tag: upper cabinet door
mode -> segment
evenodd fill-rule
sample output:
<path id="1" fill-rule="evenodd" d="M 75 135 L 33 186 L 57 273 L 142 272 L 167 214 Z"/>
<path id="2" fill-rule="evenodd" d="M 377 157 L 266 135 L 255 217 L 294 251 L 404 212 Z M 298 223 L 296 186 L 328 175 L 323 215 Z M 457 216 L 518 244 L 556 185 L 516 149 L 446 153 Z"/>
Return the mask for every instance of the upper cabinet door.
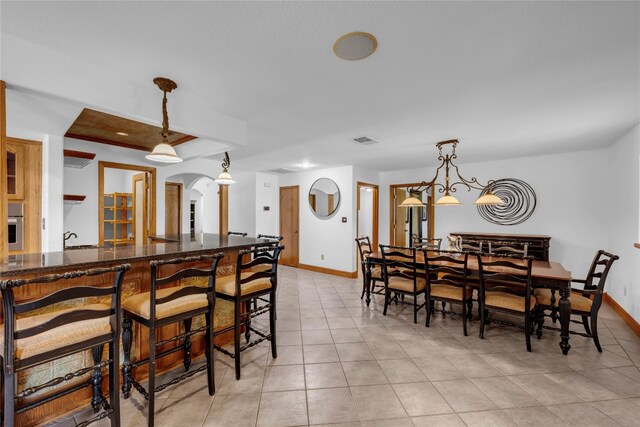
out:
<path id="1" fill-rule="evenodd" d="M 7 142 L 7 191 L 9 200 L 24 200 L 24 170 L 25 150 L 22 146 Z"/>

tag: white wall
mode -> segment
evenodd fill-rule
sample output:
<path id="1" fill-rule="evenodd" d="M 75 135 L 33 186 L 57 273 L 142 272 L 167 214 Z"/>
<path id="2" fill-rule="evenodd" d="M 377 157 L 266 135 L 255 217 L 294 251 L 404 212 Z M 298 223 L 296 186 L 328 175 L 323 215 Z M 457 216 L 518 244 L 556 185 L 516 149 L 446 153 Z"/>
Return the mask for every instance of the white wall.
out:
<path id="1" fill-rule="evenodd" d="M 636 242 L 640 242 L 640 124 L 636 126 L 609 148 L 608 170 L 605 182 L 604 203 L 608 207 L 608 212 L 604 224 L 608 224 L 608 240 L 604 249 L 617 255 L 621 258 L 613 264 L 607 284 L 607 291 L 612 297 L 617 302 L 638 321 L 640 321 L 640 251 L 632 245 Z"/>
<path id="2" fill-rule="evenodd" d="M 532 217 L 522 224 L 514 226 L 502 226 L 491 224 L 479 216 L 473 203 L 478 195 L 477 191 L 458 190 L 456 195 L 464 206 L 440 206 L 435 208 L 435 237 L 443 238 L 453 231 L 497 232 L 526 234 L 543 234 L 552 236 L 550 254 L 551 259 L 560 262 L 578 278 L 585 277 L 594 253 L 605 246 L 607 239 L 606 221 L 607 205 L 602 202 L 602 195 L 607 193 L 606 180 L 606 167 L 607 149 L 468 164 L 460 164 L 460 173 L 466 178 L 477 177 L 481 183 L 489 179 L 518 178 L 530 184 L 536 193 L 538 204 Z M 380 242 L 389 242 L 389 184 L 411 183 L 431 179 L 434 173 L 434 167 L 381 173 L 380 210 Z"/>
<path id="3" fill-rule="evenodd" d="M 236 183 L 229 187 L 229 231 L 248 233 L 249 236 L 255 236 L 256 226 L 256 180 L 255 173 L 251 172 L 233 173 L 232 175 Z"/>
<path id="4" fill-rule="evenodd" d="M 54 252 L 63 250 L 63 233 L 65 232 L 63 218 L 63 183 L 65 179 L 63 171 L 63 137 L 50 135 L 46 135 L 43 140 L 42 167 L 42 217 L 46 227 L 42 231 L 42 252 Z"/>
<path id="5" fill-rule="evenodd" d="M 263 173 L 256 173 L 255 180 L 255 234 L 280 235 L 279 224 L 279 180 L 278 175 Z M 270 209 L 267 211 L 263 210 L 266 206 Z"/>
<path id="6" fill-rule="evenodd" d="M 118 192 L 123 193 L 132 193 L 132 176 L 140 172 L 120 169 L 105 168 L 104 173 L 104 193 L 106 194 Z"/>
<path id="7" fill-rule="evenodd" d="M 355 213 L 354 196 L 355 186 L 352 166 L 339 167 L 287 174 L 282 174 L 279 178 L 279 186 L 286 186 L 298 185 L 300 210 L 299 221 L 299 263 L 316 266 L 348 272 L 356 272 L 355 241 Z M 324 177 L 329 178 L 335 181 L 340 190 L 341 198 L 337 213 L 329 219 L 320 219 L 313 214 L 308 202 L 308 194 L 313 183 L 318 179 Z M 342 223 L 342 217 L 347 217 L 347 223 Z M 324 254 L 324 260 L 320 259 Z"/>

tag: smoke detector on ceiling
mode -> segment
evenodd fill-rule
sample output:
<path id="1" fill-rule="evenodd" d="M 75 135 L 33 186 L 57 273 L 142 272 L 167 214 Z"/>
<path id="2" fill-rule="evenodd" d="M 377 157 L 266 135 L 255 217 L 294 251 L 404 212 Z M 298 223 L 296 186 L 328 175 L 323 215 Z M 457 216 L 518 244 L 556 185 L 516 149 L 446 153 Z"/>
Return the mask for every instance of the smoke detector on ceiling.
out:
<path id="1" fill-rule="evenodd" d="M 378 143 L 378 141 L 373 139 L 373 138 L 367 136 L 363 136 L 363 137 L 354 138 L 354 142 L 355 141 L 362 145 L 370 145 Z"/>
<path id="2" fill-rule="evenodd" d="M 281 174 L 289 173 L 298 172 L 298 171 L 294 169 L 284 168 L 277 168 L 279 169 L 274 169 L 266 171 L 267 172 Z"/>

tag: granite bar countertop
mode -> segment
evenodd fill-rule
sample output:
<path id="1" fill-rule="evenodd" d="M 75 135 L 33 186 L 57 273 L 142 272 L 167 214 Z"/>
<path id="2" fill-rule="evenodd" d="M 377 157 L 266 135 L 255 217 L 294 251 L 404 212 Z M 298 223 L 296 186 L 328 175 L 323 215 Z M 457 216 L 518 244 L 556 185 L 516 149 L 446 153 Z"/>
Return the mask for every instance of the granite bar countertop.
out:
<path id="1" fill-rule="evenodd" d="M 126 246 L 115 248 L 108 248 L 102 247 L 83 249 L 73 249 L 60 252 L 38 253 L 11 256 L 6 260 L 0 263 L 0 278 L 9 278 L 14 275 L 38 272 L 43 272 L 47 270 L 66 269 L 70 267 L 87 268 L 97 267 L 101 264 L 107 264 L 144 261 L 167 255 L 193 255 L 210 251 L 247 248 L 259 243 L 264 243 L 269 241 L 251 237 L 231 236 L 199 233 L 195 235 L 188 234 L 165 236 L 159 235 L 150 237 L 150 243 L 143 246 Z"/>

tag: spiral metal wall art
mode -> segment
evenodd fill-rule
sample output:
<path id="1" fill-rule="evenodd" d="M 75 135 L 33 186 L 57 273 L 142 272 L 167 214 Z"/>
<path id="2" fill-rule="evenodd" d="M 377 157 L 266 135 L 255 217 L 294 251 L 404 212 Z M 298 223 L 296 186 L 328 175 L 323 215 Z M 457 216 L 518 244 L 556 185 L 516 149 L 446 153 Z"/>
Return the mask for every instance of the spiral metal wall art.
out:
<path id="1" fill-rule="evenodd" d="M 501 205 L 477 205 L 478 213 L 486 220 L 492 223 L 505 226 L 521 224 L 531 217 L 536 207 L 536 195 L 532 187 L 522 180 L 510 178 L 495 180 L 481 194 L 486 194 L 490 186 L 491 192 L 502 199 L 505 203 Z"/>

